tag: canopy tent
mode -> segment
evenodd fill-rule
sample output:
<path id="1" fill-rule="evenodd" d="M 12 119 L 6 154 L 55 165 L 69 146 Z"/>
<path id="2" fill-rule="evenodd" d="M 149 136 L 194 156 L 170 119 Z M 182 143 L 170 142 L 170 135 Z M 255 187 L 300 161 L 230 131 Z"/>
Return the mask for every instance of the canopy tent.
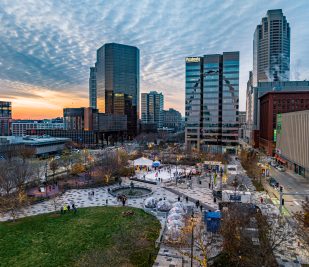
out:
<path id="1" fill-rule="evenodd" d="M 154 161 L 153 163 L 153 167 L 159 167 L 160 166 L 160 162 L 158 161 Z"/>
<path id="2" fill-rule="evenodd" d="M 144 157 L 142 157 L 133 161 L 134 166 L 147 166 L 151 167 L 153 165 L 153 161 Z"/>

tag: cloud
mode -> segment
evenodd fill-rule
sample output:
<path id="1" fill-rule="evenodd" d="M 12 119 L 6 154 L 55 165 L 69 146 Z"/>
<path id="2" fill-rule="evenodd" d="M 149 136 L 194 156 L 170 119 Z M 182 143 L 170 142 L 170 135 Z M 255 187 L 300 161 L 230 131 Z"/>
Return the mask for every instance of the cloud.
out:
<path id="1" fill-rule="evenodd" d="M 9 98 L 42 98 L 45 94 L 39 94 L 40 90 L 53 92 L 60 95 L 64 93 L 72 98 L 76 97 L 87 102 L 89 67 L 94 65 L 97 49 L 107 42 L 115 42 L 138 46 L 141 53 L 141 92 L 152 90 L 162 91 L 166 96 L 165 108 L 172 107 L 184 111 L 184 57 L 189 56 L 197 56 L 209 53 L 221 53 L 225 51 L 240 51 L 241 60 L 240 89 L 240 107 L 244 110 L 245 102 L 245 90 L 248 73 L 252 68 L 252 41 L 255 28 L 268 9 L 281 8 L 291 25 L 292 33 L 291 51 L 292 59 L 291 66 L 298 65 L 296 78 L 305 79 L 308 74 L 309 58 L 303 56 L 307 53 L 309 30 L 308 4 L 306 0 L 301 0 L 292 5 L 287 1 L 246 0 L 220 1 L 159 0 L 129 1 L 118 0 L 108 1 L 66 1 L 30 0 L 18 1 L 2 0 L 0 4 L 0 95 Z M 296 64 L 301 59 L 301 64 Z"/>

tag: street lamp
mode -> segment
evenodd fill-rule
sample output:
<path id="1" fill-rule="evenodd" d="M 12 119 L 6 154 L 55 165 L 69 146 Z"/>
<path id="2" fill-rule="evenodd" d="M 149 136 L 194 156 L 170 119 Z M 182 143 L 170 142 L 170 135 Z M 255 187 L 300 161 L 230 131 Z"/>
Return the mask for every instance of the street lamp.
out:
<path id="1" fill-rule="evenodd" d="M 192 210 L 191 219 L 191 223 L 192 227 L 191 234 L 191 264 L 190 266 L 192 267 L 193 265 L 193 255 L 194 239 L 194 213 Z"/>

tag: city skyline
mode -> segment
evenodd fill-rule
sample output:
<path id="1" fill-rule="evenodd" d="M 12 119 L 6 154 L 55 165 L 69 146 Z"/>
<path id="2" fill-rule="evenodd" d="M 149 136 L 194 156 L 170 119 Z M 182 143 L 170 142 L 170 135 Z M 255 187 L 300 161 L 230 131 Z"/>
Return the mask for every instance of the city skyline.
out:
<path id="1" fill-rule="evenodd" d="M 82 6 L 66 3 L 34 2 L 12 3 L 9 1 L 0 3 L 1 16 L 0 45 L 0 99 L 12 101 L 14 118 L 31 118 L 35 119 L 61 116 L 63 107 L 73 107 L 88 106 L 88 89 L 89 69 L 95 61 L 96 50 L 105 43 L 113 42 L 136 46 L 140 49 L 141 76 L 140 85 L 140 93 L 147 92 L 154 89 L 164 93 L 166 108 L 175 108 L 184 115 L 185 83 L 184 71 L 185 67 L 184 59 L 191 56 L 214 53 L 218 54 L 224 51 L 240 51 L 240 110 L 245 110 L 245 99 L 246 85 L 252 65 L 252 46 L 254 30 L 269 9 L 281 9 L 289 22 L 291 29 L 291 57 L 290 80 L 303 80 L 309 78 L 309 59 L 305 51 L 309 41 L 309 29 L 305 26 L 309 23 L 309 19 L 306 15 L 309 8 L 306 1 L 298 1 L 292 5 L 290 1 L 249 1 L 225 1 L 221 3 L 214 1 L 203 3 L 185 1 L 171 2 L 144 1 L 137 3 L 128 1 L 121 5 L 118 1 L 107 3 L 89 3 Z"/>

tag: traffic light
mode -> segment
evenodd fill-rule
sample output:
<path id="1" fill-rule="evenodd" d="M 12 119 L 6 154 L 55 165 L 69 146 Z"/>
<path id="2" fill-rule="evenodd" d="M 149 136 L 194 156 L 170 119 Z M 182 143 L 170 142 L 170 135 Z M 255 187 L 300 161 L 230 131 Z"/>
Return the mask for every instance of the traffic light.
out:
<path id="1" fill-rule="evenodd" d="M 280 192 L 283 192 L 283 188 L 284 187 L 280 186 Z"/>
<path id="2" fill-rule="evenodd" d="M 284 199 L 282 197 L 282 206 L 284 206 Z"/>

